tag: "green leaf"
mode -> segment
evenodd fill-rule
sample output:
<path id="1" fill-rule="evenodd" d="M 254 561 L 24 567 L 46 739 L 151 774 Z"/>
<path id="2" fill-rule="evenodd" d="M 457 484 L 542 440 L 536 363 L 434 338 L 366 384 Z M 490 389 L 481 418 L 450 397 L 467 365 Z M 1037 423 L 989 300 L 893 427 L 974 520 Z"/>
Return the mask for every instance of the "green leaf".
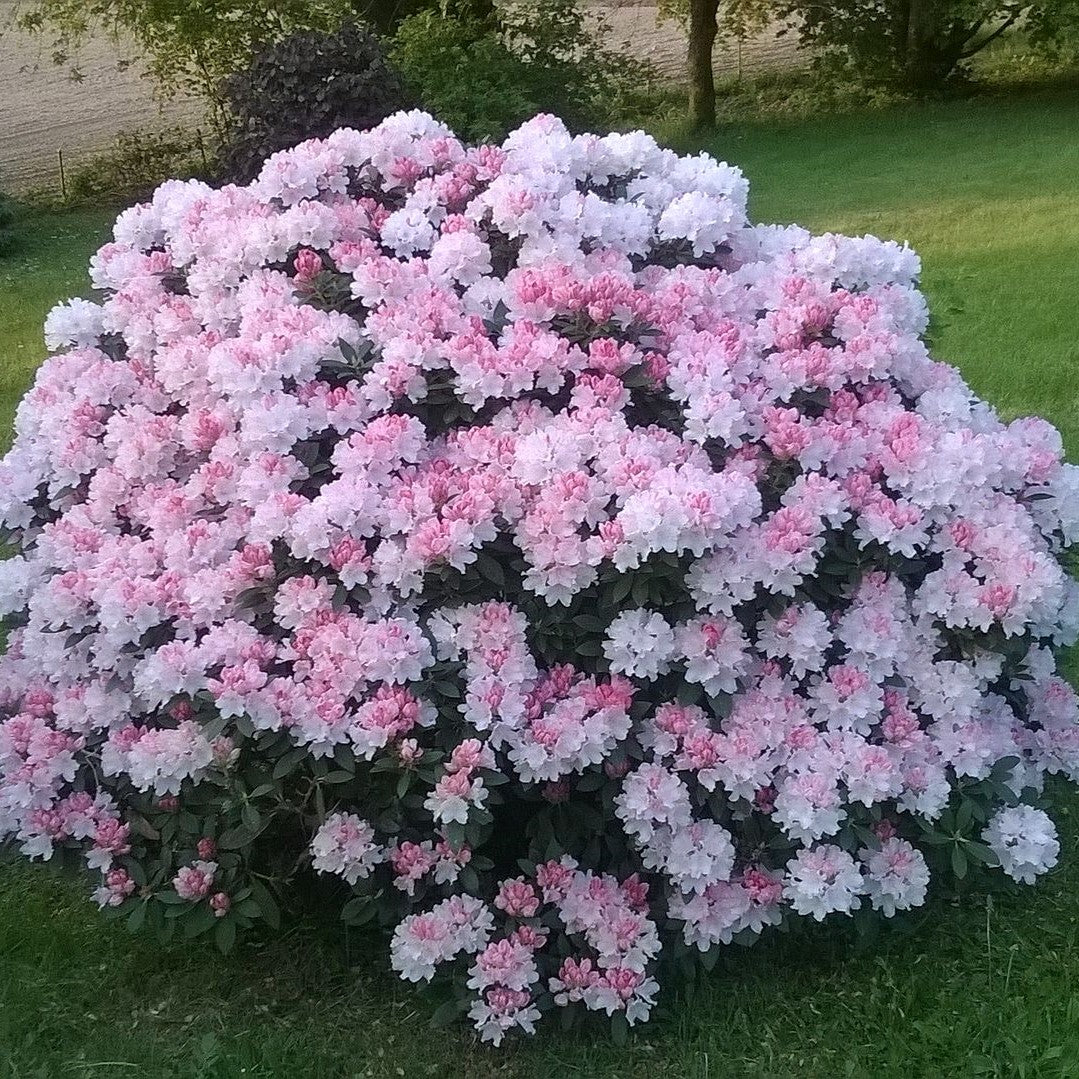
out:
<path id="1" fill-rule="evenodd" d="M 431 1024 L 436 1027 L 445 1027 L 455 1022 L 461 1013 L 461 1008 L 459 1003 L 456 999 L 452 999 L 442 1004 L 433 1014 L 431 1020 Z"/>
<path id="2" fill-rule="evenodd" d="M 351 781 L 354 777 L 352 773 L 342 769 L 330 771 L 324 778 L 323 782 L 333 785 L 345 783 Z"/>
<path id="3" fill-rule="evenodd" d="M 962 847 L 958 844 L 952 846 L 952 854 L 951 859 L 953 872 L 958 879 L 962 879 L 966 876 L 968 865 L 968 861 Z"/>
<path id="4" fill-rule="evenodd" d="M 952 837 L 934 831 L 928 833 L 923 837 L 925 842 L 935 846 L 944 846 L 953 842 Z"/>
<path id="5" fill-rule="evenodd" d="M 133 831 L 147 839 L 152 840 L 158 840 L 161 834 L 141 815 L 130 810 L 125 818 Z"/>
<path id="6" fill-rule="evenodd" d="M 967 855 L 991 867 L 999 865 L 999 859 L 993 850 L 986 845 L 978 842 L 969 841 L 965 848 Z"/>
<path id="7" fill-rule="evenodd" d="M 228 954 L 235 945 L 237 932 L 236 923 L 233 918 L 226 916 L 218 920 L 214 934 L 215 945 L 222 954 Z"/>
<path id="8" fill-rule="evenodd" d="M 148 901 L 144 900 L 136 904 L 127 919 L 126 928 L 132 934 L 136 933 L 141 929 L 145 922 L 147 913 Z"/>
<path id="9" fill-rule="evenodd" d="M 252 919 L 258 918 L 260 914 L 260 908 L 257 902 L 250 897 L 234 904 L 233 909 L 236 914 L 242 917 Z"/>
<path id="10" fill-rule="evenodd" d="M 481 575 L 499 588 L 505 588 L 505 576 L 501 565 L 494 557 L 483 551 L 477 553 L 476 566 Z"/>
<path id="11" fill-rule="evenodd" d="M 696 683 L 683 681 L 678 687 L 677 696 L 678 703 L 686 706 L 695 705 L 702 697 L 704 693 L 703 688 L 700 684 Z"/>
<path id="12" fill-rule="evenodd" d="M 217 841 L 217 847 L 226 850 L 234 850 L 243 848 L 251 842 L 253 837 L 249 829 L 243 826 L 237 826 L 223 831 Z"/>
<path id="13" fill-rule="evenodd" d="M 631 591 L 632 599 L 635 605 L 639 607 L 644 607 L 648 602 L 650 590 L 650 582 L 646 577 L 640 576 L 633 583 Z"/>
<path id="14" fill-rule="evenodd" d="M 613 586 L 610 592 L 610 601 L 616 606 L 622 603 L 629 595 L 633 585 L 633 578 L 628 574 L 622 574 Z"/>
<path id="15" fill-rule="evenodd" d="M 377 907 L 370 896 L 358 896 L 349 900 L 342 909 L 340 917 L 345 924 L 353 926 L 359 926 L 373 919 L 377 913 Z"/>
<path id="16" fill-rule="evenodd" d="M 865 846 L 872 850 L 878 850 L 882 847 L 879 837 L 872 830 L 857 824 L 853 826 L 853 832 Z"/>
<path id="17" fill-rule="evenodd" d="M 620 1011 L 614 1013 L 611 1019 L 611 1033 L 614 1044 L 620 1047 L 625 1045 L 628 1041 L 629 1027 L 628 1021 L 624 1012 Z"/>
<path id="18" fill-rule="evenodd" d="M 207 903 L 202 903 L 189 913 L 188 917 L 184 919 L 183 924 L 184 936 L 190 940 L 207 932 L 213 928 L 216 920 L 213 912 Z"/>
<path id="19" fill-rule="evenodd" d="M 282 756 L 275 765 L 272 774 L 273 779 L 281 779 L 291 773 L 308 754 L 308 750 L 304 747 L 295 749 Z"/>
<path id="20" fill-rule="evenodd" d="M 272 929 L 279 929 L 281 922 L 280 911 L 276 901 L 268 888 L 258 878 L 253 878 L 248 882 L 251 890 L 251 897 L 258 905 L 262 917 Z"/>

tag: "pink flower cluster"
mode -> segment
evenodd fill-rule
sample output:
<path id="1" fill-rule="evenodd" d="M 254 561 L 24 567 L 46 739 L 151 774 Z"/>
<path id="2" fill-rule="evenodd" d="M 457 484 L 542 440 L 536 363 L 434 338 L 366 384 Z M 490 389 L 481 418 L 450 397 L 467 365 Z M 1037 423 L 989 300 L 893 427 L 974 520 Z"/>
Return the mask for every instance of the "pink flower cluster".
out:
<path id="1" fill-rule="evenodd" d="M 469 147 L 416 111 L 274 155 L 249 187 L 170 182 L 124 214 L 90 266 L 98 301 L 72 300 L 47 318 L 48 358 L 18 410 L 13 447 L 0 465 L 0 522 L 17 553 L 0 565 L 0 609 L 12 626 L 0 668 L 0 831 L 32 858 L 75 847 L 99 876 L 98 904 L 184 903 L 209 925 L 255 916 L 276 866 L 311 867 L 396 912 L 390 964 L 412 982 L 459 963 L 476 1029 L 493 1042 L 570 1003 L 636 1023 L 653 1007 L 660 947 L 704 952 L 788 921 L 872 909 L 887 917 L 920 904 L 947 844 L 1028 883 L 1055 863 L 1060 844 L 1038 801 L 1047 772 L 1079 779 L 1079 703 L 1052 658 L 1079 633 L 1079 589 L 1061 563 L 1079 533 L 1079 469 L 1065 463 L 1059 434 L 1038 418 L 1005 422 L 927 349 L 918 257 L 899 244 L 748 223 L 744 177 L 706 155 L 682 158 L 640 133 L 571 136 L 557 119 L 540 115 L 497 146 Z"/>
<path id="2" fill-rule="evenodd" d="M 469 956 L 467 987 L 476 993 L 468 1014 L 483 1038 L 498 1044 L 515 1026 L 530 1034 L 542 1013 L 536 1002 L 541 995 L 555 1008 L 581 1002 L 589 1010 L 623 1014 L 630 1025 L 648 1018 L 659 986 L 648 970 L 661 949 L 656 923 L 648 917 L 648 885 L 634 875 L 620 883 L 615 877 L 580 871 L 571 857 L 538 865 L 532 882 L 520 877 L 501 881 L 492 905 L 505 920 L 504 935 L 495 937 L 495 911 L 469 896 L 452 896 L 427 912 L 408 915 L 396 929 L 391 946 L 391 966 L 408 981 L 427 981 L 435 976 L 436 968 L 464 954 Z M 565 957 L 543 986 L 536 959 L 550 940 L 548 910 L 565 933 L 578 943 L 579 953 Z"/>

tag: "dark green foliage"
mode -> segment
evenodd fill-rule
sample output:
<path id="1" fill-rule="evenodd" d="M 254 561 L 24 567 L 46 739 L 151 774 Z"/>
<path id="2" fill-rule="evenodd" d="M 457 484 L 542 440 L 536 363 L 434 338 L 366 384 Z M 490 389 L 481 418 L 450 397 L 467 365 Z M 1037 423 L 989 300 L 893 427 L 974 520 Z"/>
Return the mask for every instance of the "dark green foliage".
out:
<path id="1" fill-rule="evenodd" d="M 404 20 L 394 38 L 390 56 L 401 68 L 425 108 L 449 125 L 465 141 L 500 139 L 518 124 L 539 112 L 555 113 L 574 131 L 618 124 L 629 102 L 637 102 L 651 88 L 652 74 L 647 63 L 604 45 L 605 24 L 593 14 L 588 16 L 574 0 L 536 0 L 530 3 L 513 3 L 499 8 L 495 18 L 482 18 L 463 4 L 443 13 L 427 11 Z"/>
<path id="2" fill-rule="evenodd" d="M 813 0 L 777 0 L 769 6 L 771 13 L 789 21 L 806 45 L 819 52 L 818 63 L 834 72 L 866 82 L 890 83 L 920 95 L 938 92 L 968 76 L 968 60 L 1005 34 L 1022 28 L 1034 45 L 1052 48 L 1079 27 L 1079 2 L 1075 0 L 905 0 L 834 0 L 826 5 Z"/>
<path id="3" fill-rule="evenodd" d="M 428 110 L 445 122 L 465 141 L 495 139 L 539 109 L 528 82 L 526 67 L 505 46 L 496 30 L 470 19 L 444 19 L 429 12 L 406 19 L 394 39 L 391 54 Z"/>
<path id="4" fill-rule="evenodd" d="M 414 104 L 397 70 L 388 62 L 376 37 L 359 23 L 346 23 L 333 32 L 299 31 L 258 51 L 249 64 L 240 68 L 223 82 L 219 92 L 230 118 L 230 128 L 221 153 L 221 168 L 226 179 L 244 183 L 253 178 L 269 155 L 310 138 L 325 137 L 338 127 L 370 128 L 394 112 Z"/>
<path id="5" fill-rule="evenodd" d="M 11 248 L 14 241 L 14 220 L 15 212 L 13 202 L 4 192 L 0 190 L 0 258 Z"/>
<path id="6" fill-rule="evenodd" d="M 352 0 L 351 6 L 356 18 L 368 24 L 381 34 L 392 34 L 406 18 L 424 12 L 436 12 L 444 14 L 451 7 L 461 16 L 483 21 L 493 18 L 495 13 L 494 0 Z"/>

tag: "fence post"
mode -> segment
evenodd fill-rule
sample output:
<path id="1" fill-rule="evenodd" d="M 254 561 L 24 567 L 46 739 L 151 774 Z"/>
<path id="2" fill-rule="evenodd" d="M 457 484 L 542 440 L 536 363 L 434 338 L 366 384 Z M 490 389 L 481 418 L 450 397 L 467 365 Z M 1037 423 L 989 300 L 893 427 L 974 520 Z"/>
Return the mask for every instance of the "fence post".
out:
<path id="1" fill-rule="evenodd" d="M 58 148 L 57 152 L 58 156 L 59 169 L 62 197 L 65 202 L 67 197 L 66 186 L 66 179 L 65 174 L 62 148 Z"/>

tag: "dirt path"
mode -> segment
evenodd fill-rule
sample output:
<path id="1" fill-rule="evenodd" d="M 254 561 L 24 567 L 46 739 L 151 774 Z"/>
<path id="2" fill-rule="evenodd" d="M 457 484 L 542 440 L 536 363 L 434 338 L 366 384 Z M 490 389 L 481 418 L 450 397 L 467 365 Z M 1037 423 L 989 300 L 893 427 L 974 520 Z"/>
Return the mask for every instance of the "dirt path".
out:
<path id="1" fill-rule="evenodd" d="M 181 122 L 198 124 L 202 110 L 196 101 L 180 100 L 160 105 L 153 99 L 150 82 L 140 77 L 134 65 L 120 69 L 126 52 L 104 39 L 93 39 L 79 53 L 79 68 L 84 77 L 79 82 L 71 78 L 68 69 L 53 64 L 46 40 L 16 31 L 10 26 L 15 0 L 0 0 L 0 186 L 16 192 L 43 185 L 59 187 L 58 150 L 63 150 L 65 169 L 73 166 L 110 143 L 118 131 L 162 127 Z"/>
<path id="2" fill-rule="evenodd" d="M 684 70 L 686 39 L 681 25 L 673 20 L 659 20 L 655 5 L 650 3 L 625 3 L 618 0 L 593 0 L 591 5 L 600 10 L 610 25 L 612 41 L 651 61 L 662 74 L 673 79 L 680 79 Z M 792 35 L 779 35 L 779 25 L 739 42 L 717 42 L 714 54 L 714 68 L 718 74 L 727 77 L 753 74 L 773 69 L 796 66 L 801 62 L 796 42 Z"/>
<path id="3" fill-rule="evenodd" d="M 45 39 L 14 30 L 10 25 L 17 0 L 0 0 L 0 187 L 17 192 L 44 185 L 59 191 L 58 149 L 63 151 L 65 167 L 70 169 L 111 142 L 120 130 L 160 128 L 179 123 L 198 125 L 204 112 L 198 100 L 180 99 L 161 104 L 153 99 L 151 83 L 138 74 L 137 65 L 121 66 L 131 52 L 103 38 L 92 39 L 79 53 L 80 82 L 72 79 L 67 68 L 53 65 Z M 663 74 L 673 79 L 682 77 L 686 39 L 680 26 L 672 21 L 659 21 L 653 3 L 624 3 L 619 0 L 585 0 L 602 9 L 610 25 L 612 41 L 652 61 Z M 716 46 L 716 72 L 729 76 L 796 64 L 798 59 L 794 40 L 766 32 L 742 43 Z"/>

